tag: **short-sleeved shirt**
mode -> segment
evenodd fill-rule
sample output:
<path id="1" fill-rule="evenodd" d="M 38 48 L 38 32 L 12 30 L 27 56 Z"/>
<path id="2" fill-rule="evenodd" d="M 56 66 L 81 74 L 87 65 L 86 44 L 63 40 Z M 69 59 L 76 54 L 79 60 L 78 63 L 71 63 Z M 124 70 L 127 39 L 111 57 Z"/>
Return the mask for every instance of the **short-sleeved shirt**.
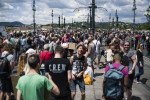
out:
<path id="1" fill-rule="evenodd" d="M 52 58 L 52 53 L 46 51 L 42 51 L 44 52 L 41 52 L 41 57 L 40 55 L 41 61 L 42 62 L 44 58 L 45 60 L 45 62 L 50 59 Z"/>
<path id="2" fill-rule="evenodd" d="M 14 62 L 15 61 L 15 57 L 11 54 L 10 53 L 7 57 L 8 61 L 10 62 Z M 9 54 L 4 52 L 3 52 L 1 56 L 1 57 L 5 57 L 7 55 L 5 54 Z"/>
<path id="3" fill-rule="evenodd" d="M 49 60 L 45 63 L 46 71 L 47 72 L 49 72 L 50 76 L 51 74 L 52 79 L 54 82 L 58 87 L 60 91 L 60 93 L 59 97 L 62 97 L 67 96 L 71 94 L 71 92 L 68 80 L 68 70 L 72 70 L 70 63 L 71 62 L 67 59 L 63 58 L 53 58 Z M 51 93 L 51 95 L 56 96 L 55 94 Z"/>
<path id="4" fill-rule="evenodd" d="M 50 91 L 53 87 L 53 86 L 50 82 L 47 77 L 43 76 L 40 75 L 36 73 L 37 74 L 33 74 L 22 76 L 19 80 L 16 87 L 19 91 L 20 89 L 23 99 L 24 100 L 44 100 L 44 92 L 45 90 Z"/>
<path id="5" fill-rule="evenodd" d="M 133 62 L 131 58 L 134 54 L 134 52 L 133 51 L 129 51 L 127 54 L 127 56 L 129 59 L 129 67 L 128 71 L 131 71 L 132 70 Z M 135 72 L 135 71 L 136 70 L 132 71 Z"/>
<path id="6" fill-rule="evenodd" d="M 124 67 L 122 71 L 121 71 L 124 75 L 124 77 L 128 77 L 128 70 L 126 66 L 125 69 Z M 112 64 L 114 68 L 114 69 L 118 69 L 121 65 L 120 63 L 114 63 Z M 109 69 L 110 71 L 110 67 L 108 66 L 106 66 L 105 71 L 106 74 Z"/>

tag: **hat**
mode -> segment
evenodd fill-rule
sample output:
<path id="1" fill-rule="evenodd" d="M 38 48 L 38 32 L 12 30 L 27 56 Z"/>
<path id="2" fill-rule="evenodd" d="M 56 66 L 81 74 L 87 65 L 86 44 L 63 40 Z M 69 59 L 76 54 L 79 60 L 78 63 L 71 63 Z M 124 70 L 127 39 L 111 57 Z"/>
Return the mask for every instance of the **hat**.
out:
<path id="1" fill-rule="evenodd" d="M 35 50 L 31 48 L 27 50 L 25 54 L 34 53 L 36 53 L 36 50 Z"/>
<path id="2" fill-rule="evenodd" d="M 44 46 L 44 50 L 48 50 L 49 48 L 49 44 L 45 44 Z"/>
<path id="3" fill-rule="evenodd" d="M 39 35 L 36 35 L 36 38 L 39 38 Z"/>
<path id="4" fill-rule="evenodd" d="M 84 45 L 82 44 L 78 44 L 76 47 L 77 50 L 81 45 L 84 51 L 86 49 Z"/>

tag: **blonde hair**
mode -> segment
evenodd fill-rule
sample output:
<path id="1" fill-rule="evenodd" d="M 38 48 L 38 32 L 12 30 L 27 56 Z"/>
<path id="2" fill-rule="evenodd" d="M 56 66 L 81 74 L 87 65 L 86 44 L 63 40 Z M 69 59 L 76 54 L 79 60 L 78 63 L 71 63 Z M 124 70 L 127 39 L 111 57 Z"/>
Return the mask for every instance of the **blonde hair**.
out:
<path id="1" fill-rule="evenodd" d="M 21 75 L 24 69 L 27 62 L 27 55 L 23 53 L 20 55 L 20 57 L 18 63 L 18 67 L 17 71 L 19 75 Z"/>
<path id="2" fill-rule="evenodd" d="M 143 43 L 138 43 L 136 50 L 137 48 L 137 50 L 141 48 L 141 44 Z"/>

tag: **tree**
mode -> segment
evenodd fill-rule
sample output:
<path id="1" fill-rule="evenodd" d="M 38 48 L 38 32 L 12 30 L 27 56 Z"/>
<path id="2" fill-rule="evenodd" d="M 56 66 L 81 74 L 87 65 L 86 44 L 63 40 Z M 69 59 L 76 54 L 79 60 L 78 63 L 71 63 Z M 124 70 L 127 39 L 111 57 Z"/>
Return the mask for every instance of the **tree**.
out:
<path id="1" fill-rule="evenodd" d="M 144 28 L 150 30 L 150 6 L 149 6 L 146 11 L 148 12 L 145 14 L 144 15 L 147 19 L 148 22 L 144 25 Z"/>
<path id="2" fill-rule="evenodd" d="M 148 22 L 150 22 L 150 6 L 149 6 L 146 11 L 147 11 L 147 14 L 143 14 L 146 16 Z"/>

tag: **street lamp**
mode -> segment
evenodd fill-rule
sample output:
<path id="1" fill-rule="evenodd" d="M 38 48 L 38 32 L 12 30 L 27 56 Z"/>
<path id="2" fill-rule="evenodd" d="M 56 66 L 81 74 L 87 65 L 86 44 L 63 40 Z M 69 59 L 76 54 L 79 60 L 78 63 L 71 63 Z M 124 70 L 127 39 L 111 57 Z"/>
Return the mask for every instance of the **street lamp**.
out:
<path id="1" fill-rule="evenodd" d="M 33 34 L 37 33 L 35 31 L 35 24 L 36 26 L 35 19 L 35 13 L 36 9 L 35 4 L 35 0 L 33 0 L 33 9 L 32 7 L 33 13 L 33 24 L 34 30 Z"/>
<path id="2" fill-rule="evenodd" d="M 51 13 L 52 19 L 52 29 L 53 27 L 53 15 L 54 17 L 53 12 L 53 8 L 52 10 L 52 15 Z"/>

